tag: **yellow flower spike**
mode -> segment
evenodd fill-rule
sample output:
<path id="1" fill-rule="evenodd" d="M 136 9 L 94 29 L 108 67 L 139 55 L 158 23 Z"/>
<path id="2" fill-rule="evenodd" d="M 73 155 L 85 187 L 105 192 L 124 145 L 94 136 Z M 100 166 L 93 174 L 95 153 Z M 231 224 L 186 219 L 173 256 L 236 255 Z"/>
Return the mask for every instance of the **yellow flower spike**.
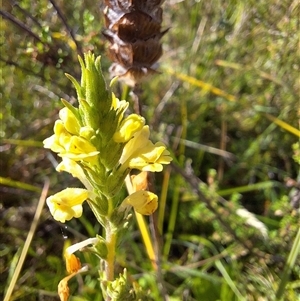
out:
<path id="1" fill-rule="evenodd" d="M 80 129 L 80 125 L 76 117 L 72 112 L 71 110 L 70 110 L 66 107 L 60 110 L 59 115 L 59 116 L 63 123 L 66 130 L 70 133 L 76 135 L 78 135 Z"/>
<path id="2" fill-rule="evenodd" d="M 73 217 L 77 218 L 82 215 L 82 203 L 89 197 L 89 193 L 86 189 L 76 188 L 67 188 L 54 195 L 47 198 L 46 202 L 52 215 L 54 219 L 63 223 L 73 218 Z"/>
<path id="3" fill-rule="evenodd" d="M 131 114 L 123 120 L 120 126 L 118 131 L 114 134 L 113 138 L 115 142 L 119 143 L 123 143 L 129 141 L 133 136 L 136 133 L 142 129 L 145 123 L 145 119 L 141 116 L 136 114 Z"/>
<path id="4" fill-rule="evenodd" d="M 143 215 L 151 215 L 157 209 L 158 205 L 158 199 L 157 195 L 151 192 L 147 191 L 137 191 L 125 198 L 122 205 L 131 205 L 134 209 L 137 212 Z"/>

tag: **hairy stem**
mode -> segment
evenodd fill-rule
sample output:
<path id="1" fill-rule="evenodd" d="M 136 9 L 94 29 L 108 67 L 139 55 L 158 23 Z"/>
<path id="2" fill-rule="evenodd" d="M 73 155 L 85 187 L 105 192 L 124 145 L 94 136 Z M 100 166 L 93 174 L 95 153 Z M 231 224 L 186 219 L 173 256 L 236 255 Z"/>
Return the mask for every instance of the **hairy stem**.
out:
<path id="1" fill-rule="evenodd" d="M 116 231 L 113 230 L 113 227 L 110 222 L 108 226 L 106 229 L 106 237 L 108 252 L 107 258 L 105 264 L 105 270 L 106 280 L 109 281 L 113 281 L 114 279 L 114 269 L 116 241 Z"/>

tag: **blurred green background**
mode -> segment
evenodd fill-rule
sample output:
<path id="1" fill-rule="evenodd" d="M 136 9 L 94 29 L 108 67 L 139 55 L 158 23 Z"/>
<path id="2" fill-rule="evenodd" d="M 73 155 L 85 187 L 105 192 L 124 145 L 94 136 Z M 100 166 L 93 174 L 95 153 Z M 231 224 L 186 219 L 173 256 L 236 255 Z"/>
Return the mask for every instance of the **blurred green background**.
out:
<path id="1" fill-rule="evenodd" d="M 125 266 L 134 280 L 151 293 L 152 300 L 281 300 L 300 300 L 299 259 L 297 255 L 300 243 L 295 237 L 299 227 L 300 184 L 299 179 L 300 148 L 299 143 L 299 59 L 299 22 L 300 6 L 298 1 L 191 1 L 170 1 L 164 3 L 163 28 L 171 28 L 162 39 L 164 51 L 158 69 L 161 73 L 143 83 L 141 98 L 144 114 L 154 133 L 153 140 L 167 142 L 177 168 L 166 168 L 164 173 L 156 176 L 155 187 L 162 200 L 158 213 L 158 225 L 162 233 L 161 251 L 161 264 L 157 273 L 153 270 L 138 229 L 134 220 L 118 251 L 117 265 L 120 272 Z M 55 165 L 60 160 L 43 147 L 41 142 L 52 134 L 53 125 L 62 106 L 60 97 L 76 104 L 75 91 L 64 73 L 69 73 L 78 79 L 80 72 L 77 56 L 90 50 L 102 57 L 103 72 L 108 82 L 110 61 L 107 56 L 107 43 L 101 33 L 104 27 L 102 1 L 28 1 L 2 1 L 1 8 L 1 34 L 0 49 L 1 81 L 0 85 L 1 111 L 0 148 L 1 190 L 0 296 L 4 295 L 14 273 L 16 265 L 29 230 L 45 179 L 50 178 L 50 190 L 56 192 L 68 186 L 79 185 L 69 175 L 55 173 Z M 56 294 L 58 282 L 66 275 L 62 255 L 64 246 L 102 232 L 86 206 L 84 217 L 63 225 L 55 222 L 45 207 L 11 300 L 58 300 Z M 97 258 L 84 253 L 81 260 L 93 266 L 91 273 L 71 282 L 72 300 L 102 300 L 97 279 Z M 190 185 L 194 176 L 202 180 L 198 190 Z M 125 89 L 120 83 L 114 90 L 120 98 Z M 296 260 L 292 266 L 286 267 L 286 261 L 292 257 Z M 248 214 L 246 219 L 241 216 L 241 211 Z"/>

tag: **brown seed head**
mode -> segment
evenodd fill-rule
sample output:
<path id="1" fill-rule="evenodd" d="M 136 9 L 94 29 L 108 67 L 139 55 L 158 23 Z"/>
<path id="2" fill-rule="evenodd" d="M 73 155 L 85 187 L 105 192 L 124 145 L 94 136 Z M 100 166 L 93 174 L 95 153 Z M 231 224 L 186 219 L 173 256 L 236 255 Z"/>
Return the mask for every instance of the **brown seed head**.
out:
<path id="1" fill-rule="evenodd" d="M 106 7 L 104 10 L 106 29 L 103 33 L 109 42 L 109 55 L 113 63 L 110 70 L 112 76 L 118 76 L 132 86 L 139 82 L 146 76 L 150 74 L 156 73 L 154 66 L 162 54 L 162 47 L 160 41 L 161 37 L 165 34 L 167 30 L 161 31 L 162 11 L 161 6 L 164 0 L 105 0 Z"/>

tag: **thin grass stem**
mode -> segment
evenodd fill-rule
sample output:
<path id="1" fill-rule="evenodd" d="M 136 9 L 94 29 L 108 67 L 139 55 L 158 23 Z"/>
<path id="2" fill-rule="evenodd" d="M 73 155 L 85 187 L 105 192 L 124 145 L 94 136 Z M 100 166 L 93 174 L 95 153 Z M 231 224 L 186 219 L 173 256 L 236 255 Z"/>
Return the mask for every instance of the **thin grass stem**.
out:
<path id="1" fill-rule="evenodd" d="M 180 176 L 176 176 L 175 181 L 175 187 L 176 187 L 174 191 L 170 215 L 168 226 L 168 231 L 166 236 L 166 240 L 163 251 L 164 258 L 167 258 L 169 254 L 173 237 L 174 232 L 178 213 L 179 202 L 180 188 L 181 178 Z M 182 139 L 186 139 L 187 131 L 187 105 L 185 100 L 183 100 L 181 104 L 181 113 L 182 127 L 182 131 L 181 135 Z M 179 166 L 183 166 L 185 159 L 184 155 L 185 151 L 185 144 L 181 143 L 179 147 Z"/>
<path id="2" fill-rule="evenodd" d="M 171 168 L 167 167 L 164 173 L 164 174 L 162 186 L 162 191 L 160 197 L 159 207 L 158 218 L 158 229 L 161 235 L 163 234 L 163 226 L 165 211 L 166 205 L 167 193 L 169 185 L 171 170 Z"/>
<path id="3" fill-rule="evenodd" d="M 46 179 L 44 185 L 33 220 L 22 251 L 19 260 L 12 278 L 7 290 L 4 300 L 5 301 L 9 301 L 13 292 L 15 286 L 23 265 L 29 249 L 31 243 L 34 235 L 41 215 L 46 199 L 49 187 L 49 181 L 50 180 Z"/>

